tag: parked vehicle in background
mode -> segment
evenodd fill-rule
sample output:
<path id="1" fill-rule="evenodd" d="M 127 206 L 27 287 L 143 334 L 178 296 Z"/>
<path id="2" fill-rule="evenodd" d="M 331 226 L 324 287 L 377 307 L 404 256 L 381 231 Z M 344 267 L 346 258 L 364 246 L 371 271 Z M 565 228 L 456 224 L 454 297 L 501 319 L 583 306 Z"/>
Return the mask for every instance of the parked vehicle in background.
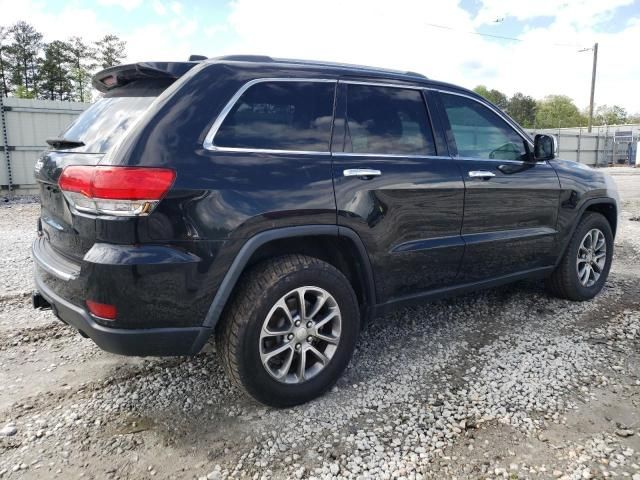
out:
<path id="1" fill-rule="evenodd" d="M 572 300 L 589 300 L 603 288 L 611 265 L 618 207 L 615 186 L 605 174 L 576 163 L 556 159 L 554 138 L 539 134 L 534 141 L 508 116 L 473 92 L 412 73 L 336 64 L 245 56 L 232 56 L 194 62 L 145 63 L 113 67 L 95 75 L 94 84 L 105 96 L 79 117 L 46 151 L 35 166 L 43 207 L 33 251 L 36 267 L 35 307 L 51 307 L 58 316 L 108 351 L 129 355 L 196 355 L 214 333 L 222 360 L 231 378 L 257 400 L 280 408 L 305 402 L 326 391 L 347 367 L 360 331 L 372 317 L 397 306 L 529 278 L 546 278 L 551 293 Z"/>

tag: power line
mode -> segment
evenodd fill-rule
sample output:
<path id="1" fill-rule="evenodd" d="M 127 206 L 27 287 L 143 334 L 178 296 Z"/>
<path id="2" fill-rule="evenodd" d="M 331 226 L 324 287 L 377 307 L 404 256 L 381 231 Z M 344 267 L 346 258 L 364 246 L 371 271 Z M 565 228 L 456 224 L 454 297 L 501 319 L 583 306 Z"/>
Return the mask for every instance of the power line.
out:
<path id="1" fill-rule="evenodd" d="M 519 42 L 526 42 L 528 41 L 520 38 L 490 34 L 481 32 L 471 31 L 462 30 L 447 26 L 430 23 L 426 23 L 425 25 L 431 27 L 462 33 L 493 38 L 512 41 Z M 584 45 L 576 44 L 551 43 L 547 45 L 562 47 L 581 48 Z"/>

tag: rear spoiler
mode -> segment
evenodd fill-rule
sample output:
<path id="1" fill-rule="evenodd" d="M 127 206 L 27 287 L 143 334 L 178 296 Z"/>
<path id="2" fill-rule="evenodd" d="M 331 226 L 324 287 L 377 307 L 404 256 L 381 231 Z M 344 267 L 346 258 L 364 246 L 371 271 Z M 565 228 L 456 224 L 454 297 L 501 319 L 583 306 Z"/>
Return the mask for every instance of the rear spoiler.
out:
<path id="1" fill-rule="evenodd" d="M 134 81 L 144 79 L 164 79 L 172 81 L 177 79 L 199 63 L 196 60 L 192 62 L 142 62 L 133 64 L 119 65 L 102 70 L 93 76 L 92 81 L 92 85 L 99 91 L 104 93 L 115 88 L 120 87 Z"/>

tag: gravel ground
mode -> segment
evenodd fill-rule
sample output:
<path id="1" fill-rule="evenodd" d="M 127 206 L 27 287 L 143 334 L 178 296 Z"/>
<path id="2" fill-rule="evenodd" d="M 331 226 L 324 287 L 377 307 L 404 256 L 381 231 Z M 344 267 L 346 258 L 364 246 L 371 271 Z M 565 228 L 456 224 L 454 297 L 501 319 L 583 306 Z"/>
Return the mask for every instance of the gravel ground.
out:
<path id="1" fill-rule="evenodd" d="M 165 478 L 212 479 L 235 478 L 461 478 L 546 478 L 579 479 L 616 477 L 640 480 L 640 188 L 640 171 L 613 169 L 624 201 L 613 269 L 603 293 L 589 303 L 574 303 L 548 297 L 539 282 L 526 282 L 399 311 L 375 321 L 361 336 L 359 347 L 346 373 L 331 392 L 312 403 L 287 410 L 268 409 L 242 396 L 227 382 L 212 346 L 196 357 L 183 359 L 129 358 L 106 354 L 52 317 L 51 312 L 35 312 L 30 308 L 31 274 L 29 247 L 39 209 L 34 204 L 11 202 L 0 204 L 0 412 L 0 478 Z"/>

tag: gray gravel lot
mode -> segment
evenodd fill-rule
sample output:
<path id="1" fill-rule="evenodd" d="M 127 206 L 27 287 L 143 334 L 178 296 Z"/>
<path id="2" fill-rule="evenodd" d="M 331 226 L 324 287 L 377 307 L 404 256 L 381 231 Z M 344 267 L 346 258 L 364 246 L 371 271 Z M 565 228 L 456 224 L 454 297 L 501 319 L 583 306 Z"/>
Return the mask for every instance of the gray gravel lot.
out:
<path id="1" fill-rule="evenodd" d="M 527 282 L 401 310 L 377 320 L 362 334 L 357 352 L 346 373 L 330 393 L 306 405 L 287 410 L 268 409 L 242 396 L 225 378 L 212 346 L 195 358 L 127 358 L 104 353 L 46 312 L 32 311 L 28 295 L 32 288 L 29 244 L 34 235 L 38 206 L 11 202 L 0 206 L 0 478 L 173 478 L 178 479 L 269 478 L 459 478 L 547 478 L 580 479 L 615 477 L 640 479 L 640 170 L 617 168 L 613 170 L 623 201 L 613 269 L 603 293 L 589 303 L 574 303 L 547 297 L 540 282 Z"/>

